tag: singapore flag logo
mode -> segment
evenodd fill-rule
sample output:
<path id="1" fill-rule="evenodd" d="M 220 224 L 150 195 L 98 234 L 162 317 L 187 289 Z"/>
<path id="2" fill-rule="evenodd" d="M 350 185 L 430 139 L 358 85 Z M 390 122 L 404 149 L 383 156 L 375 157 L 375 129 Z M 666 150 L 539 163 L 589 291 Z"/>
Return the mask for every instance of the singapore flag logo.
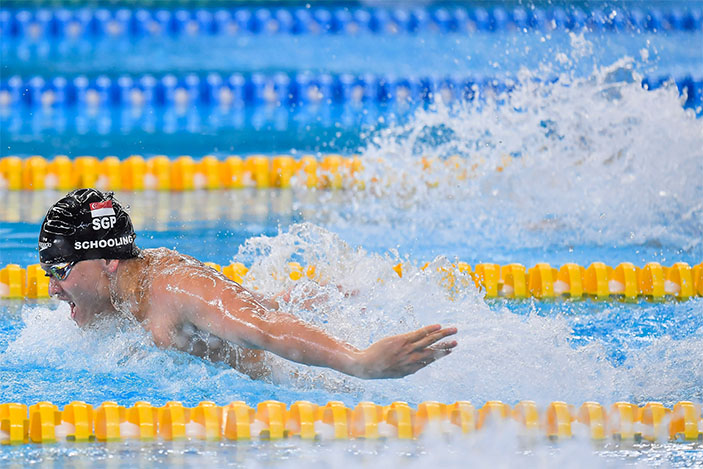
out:
<path id="1" fill-rule="evenodd" d="M 91 203 L 90 206 L 91 214 L 92 218 L 107 216 L 113 215 L 114 217 L 115 214 L 111 200 L 106 200 L 108 201 Z"/>

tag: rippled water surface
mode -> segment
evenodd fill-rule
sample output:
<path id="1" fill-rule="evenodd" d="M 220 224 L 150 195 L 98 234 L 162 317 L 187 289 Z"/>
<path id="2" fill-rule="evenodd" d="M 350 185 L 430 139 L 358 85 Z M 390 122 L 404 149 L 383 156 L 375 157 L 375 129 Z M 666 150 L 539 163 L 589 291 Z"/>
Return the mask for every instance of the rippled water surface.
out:
<path id="1" fill-rule="evenodd" d="M 319 63 L 332 72 L 416 73 L 498 72 L 516 83 L 509 93 L 486 93 L 469 102 L 443 102 L 403 109 L 313 109 L 264 111 L 195 109 L 179 117 L 173 109 L 152 110 L 154 121 L 118 108 L 82 118 L 79 111 L 2 115 L 3 154 L 116 154 L 123 159 L 131 153 L 206 154 L 344 151 L 360 155 L 362 188 L 336 192 L 306 190 L 169 193 L 118 193 L 119 199 L 130 205 L 141 248 L 164 246 L 216 263 L 244 262 L 252 268 L 243 285 L 269 296 L 294 286 L 292 300 L 281 307 L 361 348 L 387 335 L 437 322 L 457 325 L 459 346 L 450 356 L 403 380 L 360 381 L 328 370 L 299 366 L 272 356 L 268 359 L 275 372 L 271 382 L 254 381 L 225 366 L 155 347 L 140 327 L 126 318 L 81 331 L 70 319 L 68 306 L 49 300 L 28 304 L 4 300 L 0 305 L 0 400 L 33 403 L 45 399 L 61 406 L 77 398 L 95 405 L 110 399 L 125 405 L 144 399 L 157 406 L 174 399 L 191 406 L 208 399 L 221 405 L 237 399 L 253 404 L 268 399 L 380 403 L 469 400 L 479 407 L 487 400 L 534 400 L 542 407 L 551 401 L 648 402 L 703 401 L 703 299 L 661 302 L 488 300 L 464 277 L 465 288 L 447 292 L 441 271 L 454 261 L 536 264 L 648 262 L 698 264 L 703 261 L 703 121 L 684 102 L 673 83 L 648 92 L 640 84 L 645 73 L 700 70 L 703 58 L 690 47 L 700 36 L 556 34 L 544 38 L 530 34 L 497 38 L 406 37 L 353 46 L 370 52 L 359 59 L 339 37 L 331 38 L 320 58 L 307 43 L 290 43 L 270 56 L 258 54 L 268 43 L 258 41 L 238 57 L 251 69 L 310 68 Z M 510 426 L 463 439 L 448 437 L 409 443 L 395 441 L 208 443 L 135 443 L 2 447 L 0 463 L 18 467 L 30 462 L 72 466 L 196 465 L 283 466 L 403 465 L 423 467 L 429 464 L 568 467 L 655 465 L 691 467 L 703 464 L 701 443 L 611 444 L 596 447 L 585 437 L 562 443 L 524 442 Z M 8 52 L 9 66 L 35 73 L 104 72 L 123 65 L 130 72 L 158 72 L 164 63 L 143 43 L 126 60 L 98 53 L 103 44 L 67 53 L 52 49 Z M 45 209 L 62 194 L 9 192 L 0 188 L 0 265 L 36 263 L 36 237 Z M 187 43 L 183 59 L 170 67 L 216 69 L 221 43 L 195 57 Z M 288 280 L 286 268 L 291 261 L 314 266 L 329 283 Z M 313 295 L 321 299 L 318 307 L 303 310 L 297 300 Z M 402 279 L 392 269 L 399 261 L 405 265 Z M 524 61 L 523 46 L 537 52 Z"/>

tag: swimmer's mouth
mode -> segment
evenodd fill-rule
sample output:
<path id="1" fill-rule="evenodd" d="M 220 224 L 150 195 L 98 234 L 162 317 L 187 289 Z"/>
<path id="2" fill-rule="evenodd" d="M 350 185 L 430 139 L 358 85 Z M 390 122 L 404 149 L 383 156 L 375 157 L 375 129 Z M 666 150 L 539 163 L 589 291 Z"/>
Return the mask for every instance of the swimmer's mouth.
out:
<path id="1" fill-rule="evenodd" d="M 70 307 L 70 314 L 71 318 L 75 320 L 76 310 L 76 306 L 75 302 L 72 301 L 67 298 L 62 297 L 58 296 L 57 299 L 61 301 L 64 301 L 68 303 Z"/>

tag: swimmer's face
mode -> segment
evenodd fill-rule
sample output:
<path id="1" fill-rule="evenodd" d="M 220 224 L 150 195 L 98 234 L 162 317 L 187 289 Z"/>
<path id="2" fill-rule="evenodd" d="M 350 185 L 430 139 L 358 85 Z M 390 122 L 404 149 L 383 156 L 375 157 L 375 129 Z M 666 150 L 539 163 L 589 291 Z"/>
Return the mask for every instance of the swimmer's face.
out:
<path id="1" fill-rule="evenodd" d="M 112 309 L 109 292 L 109 281 L 107 275 L 107 264 L 105 260 L 84 260 L 69 266 L 68 272 L 64 269 L 52 272 L 51 266 L 42 263 L 42 267 L 50 278 L 49 285 L 49 295 L 58 299 L 69 303 L 71 318 L 81 327 L 88 325 L 95 321 L 98 314 Z"/>

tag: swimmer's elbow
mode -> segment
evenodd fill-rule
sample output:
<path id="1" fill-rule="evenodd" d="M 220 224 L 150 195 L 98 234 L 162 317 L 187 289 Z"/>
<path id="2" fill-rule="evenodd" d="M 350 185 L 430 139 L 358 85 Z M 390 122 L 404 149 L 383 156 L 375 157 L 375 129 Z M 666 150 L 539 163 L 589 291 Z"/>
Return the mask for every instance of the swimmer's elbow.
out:
<path id="1" fill-rule="evenodd" d="M 241 341 L 241 345 L 247 348 L 261 350 L 266 350 L 270 351 L 276 348 L 276 344 L 278 341 L 276 337 L 267 331 L 257 331 L 256 333 L 249 337 Z"/>
<path id="2" fill-rule="evenodd" d="M 301 327 L 302 323 L 295 318 L 286 314 L 279 313 L 275 313 L 265 320 L 253 321 L 246 327 L 238 328 L 232 330 L 229 339 L 246 348 L 252 349 L 269 351 L 288 358 L 299 342 L 305 338 L 305 327 Z"/>
<path id="3" fill-rule="evenodd" d="M 270 333 L 263 327 L 255 327 L 255 328 L 239 333 L 229 334 L 228 340 L 248 349 L 261 350 L 269 350 L 274 340 Z"/>
<path id="4" fill-rule="evenodd" d="M 291 334 L 291 330 L 279 321 L 273 321 L 263 324 L 250 334 L 242 341 L 242 345 L 247 348 L 270 351 L 280 355 L 281 348 L 285 350 L 290 349 Z"/>

